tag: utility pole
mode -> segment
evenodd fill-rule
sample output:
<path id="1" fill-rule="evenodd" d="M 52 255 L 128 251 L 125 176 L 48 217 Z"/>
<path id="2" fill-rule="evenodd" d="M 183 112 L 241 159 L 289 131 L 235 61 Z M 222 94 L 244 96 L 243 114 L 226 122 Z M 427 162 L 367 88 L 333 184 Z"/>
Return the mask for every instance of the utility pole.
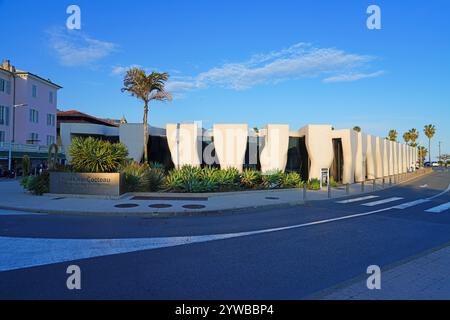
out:
<path id="1" fill-rule="evenodd" d="M 441 156 L 441 143 L 443 142 L 439 141 L 439 157 L 438 162 L 441 161 L 442 161 Z"/>

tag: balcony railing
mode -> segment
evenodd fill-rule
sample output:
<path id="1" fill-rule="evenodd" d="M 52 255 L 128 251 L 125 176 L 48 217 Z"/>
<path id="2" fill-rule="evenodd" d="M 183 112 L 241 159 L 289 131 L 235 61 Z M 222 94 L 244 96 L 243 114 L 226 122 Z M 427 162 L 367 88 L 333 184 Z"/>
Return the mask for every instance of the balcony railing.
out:
<path id="1" fill-rule="evenodd" d="M 49 147 L 47 146 L 28 144 L 19 144 L 13 143 L 12 146 L 12 152 L 26 152 L 43 153 L 47 153 Z M 0 151 L 9 151 L 10 143 L 8 142 L 0 142 Z M 64 153 L 63 147 L 59 146 L 58 151 L 60 153 Z"/>

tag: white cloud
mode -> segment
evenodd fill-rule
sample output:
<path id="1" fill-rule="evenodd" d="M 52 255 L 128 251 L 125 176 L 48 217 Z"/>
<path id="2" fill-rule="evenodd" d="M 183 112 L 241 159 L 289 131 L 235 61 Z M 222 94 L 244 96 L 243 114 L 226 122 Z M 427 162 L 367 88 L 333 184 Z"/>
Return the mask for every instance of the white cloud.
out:
<path id="1" fill-rule="evenodd" d="M 376 71 L 378 72 L 368 73 L 354 73 L 342 74 L 330 77 L 327 78 L 322 81 L 326 83 L 341 82 L 348 82 L 355 81 L 368 78 L 373 78 L 378 77 L 384 74 L 386 72 L 382 71 Z"/>
<path id="2" fill-rule="evenodd" d="M 142 66 L 135 64 L 127 66 L 115 66 L 112 68 L 111 75 L 121 76 L 125 74 L 129 69 L 136 68 L 142 68 Z"/>
<path id="3" fill-rule="evenodd" d="M 213 86 L 217 86 L 237 90 L 244 90 L 262 84 L 273 84 L 289 80 L 304 78 L 326 77 L 323 82 L 351 81 L 380 76 L 382 71 L 366 74 L 359 71 L 370 67 L 370 63 L 376 58 L 372 56 L 348 53 L 334 48 L 318 48 L 306 43 L 298 43 L 290 47 L 277 51 L 253 55 L 248 61 L 224 64 L 201 73 L 194 77 L 178 78 L 177 80 L 169 82 L 168 86 L 175 91 L 179 90 L 184 92 L 191 90 Z"/>
<path id="4" fill-rule="evenodd" d="M 61 64 L 68 66 L 88 65 L 107 56 L 116 50 L 117 50 L 117 45 L 113 43 L 99 40 L 92 38 L 81 31 L 75 30 L 71 30 L 64 28 L 53 28 L 47 32 L 49 39 L 50 48 L 54 51 Z"/>

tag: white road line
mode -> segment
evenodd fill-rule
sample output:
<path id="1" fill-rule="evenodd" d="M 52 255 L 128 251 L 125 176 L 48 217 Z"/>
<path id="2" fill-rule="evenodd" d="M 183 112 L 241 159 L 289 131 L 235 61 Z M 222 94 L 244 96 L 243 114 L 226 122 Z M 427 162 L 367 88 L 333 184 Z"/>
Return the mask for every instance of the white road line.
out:
<path id="1" fill-rule="evenodd" d="M 449 209 L 450 209 L 450 202 L 448 202 L 446 203 L 436 207 L 434 207 L 430 209 L 426 210 L 426 212 L 431 213 L 440 213 Z"/>
<path id="2" fill-rule="evenodd" d="M 404 199 L 401 197 L 391 197 L 393 198 L 389 198 L 373 202 L 362 204 L 364 206 L 371 207 L 379 205 L 396 201 Z"/>
<path id="3" fill-rule="evenodd" d="M 0 210 L 0 216 L 12 216 L 33 215 L 48 215 L 44 213 L 34 213 L 30 212 L 14 211 Z"/>
<path id="4" fill-rule="evenodd" d="M 368 200 L 376 198 L 380 197 L 379 196 L 371 195 L 372 196 L 368 196 L 356 198 L 346 200 L 338 201 L 335 203 L 344 204 L 345 204 L 357 202 Z"/>
<path id="5" fill-rule="evenodd" d="M 401 209 L 401 210 L 405 209 L 418 205 L 429 202 L 431 200 L 425 199 L 420 199 L 418 200 L 414 200 L 416 201 L 409 202 L 393 207 L 393 209 Z"/>

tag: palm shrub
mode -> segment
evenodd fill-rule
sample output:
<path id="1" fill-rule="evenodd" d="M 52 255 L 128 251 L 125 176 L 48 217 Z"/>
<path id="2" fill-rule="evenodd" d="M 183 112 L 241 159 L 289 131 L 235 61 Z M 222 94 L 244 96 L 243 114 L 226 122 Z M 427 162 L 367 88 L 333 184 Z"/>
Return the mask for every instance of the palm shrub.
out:
<path id="1" fill-rule="evenodd" d="M 282 178 L 282 187 L 285 188 L 299 188 L 303 187 L 303 182 L 299 173 L 295 172 L 291 172 L 284 174 Z"/>
<path id="2" fill-rule="evenodd" d="M 262 175 L 262 186 L 265 188 L 270 189 L 274 189 L 279 188 L 283 185 L 282 184 L 284 173 L 280 170 L 277 170 L 273 171 L 269 171 Z"/>
<path id="3" fill-rule="evenodd" d="M 258 187 L 261 183 L 262 181 L 261 174 L 259 171 L 251 169 L 247 169 L 243 171 L 241 175 L 241 180 L 240 182 L 243 188 L 254 189 Z"/>
<path id="4" fill-rule="evenodd" d="M 165 169 L 163 167 L 155 166 L 151 166 L 145 171 L 143 180 L 145 185 L 145 190 L 147 191 L 153 192 L 161 190 L 164 184 L 165 173 Z"/>
<path id="5" fill-rule="evenodd" d="M 49 174 L 48 172 L 44 172 L 43 174 L 36 176 L 29 176 L 27 180 L 26 189 L 35 195 L 42 195 L 49 192 Z"/>
<path id="6" fill-rule="evenodd" d="M 119 172 L 123 175 L 124 183 L 125 188 L 126 192 L 141 192 L 145 191 L 146 181 L 145 182 L 146 177 L 145 174 L 148 169 L 148 165 L 142 165 L 138 163 L 133 161 L 125 164 L 120 167 Z"/>
<path id="7" fill-rule="evenodd" d="M 78 137 L 73 139 L 69 152 L 72 159 L 71 163 L 76 172 L 117 172 L 120 165 L 124 163 L 128 154 L 126 146 L 121 143 L 112 143 L 108 141 L 100 140 L 91 137 L 85 138 L 80 138 Z"/>
<path id="8" fill-rule="evenodd" d="M 308 187 L 308 189 L 313 190 L 320 190 L 320 180 L 316 178 L 314 178 L 309 180 L 307 185 Z"/>
<path id="9" fill-rule="evenodd" d="M 338 186 L 336 181 L 335 180 L 333 176 L 330 176 L 330 186 L 334 188 L 336 188 Z"/>
<path id="10" fill-rule="evenodd" d="M 214 174 L 212 182 L 216 183 L 218 184 L 218 188 L 222 191 L 229 191 L 239 189 L 240 185 L 240 172 L 235 168 L 230 168 L 226 169 L 218 170 Z"/>

